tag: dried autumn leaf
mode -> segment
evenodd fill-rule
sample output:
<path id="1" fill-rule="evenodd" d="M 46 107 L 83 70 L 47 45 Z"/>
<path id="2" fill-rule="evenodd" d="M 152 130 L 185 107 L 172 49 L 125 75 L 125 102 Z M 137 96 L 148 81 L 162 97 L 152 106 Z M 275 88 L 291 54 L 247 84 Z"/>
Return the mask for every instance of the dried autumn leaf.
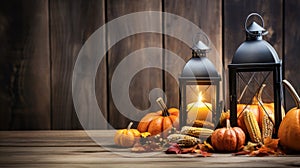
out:
<path id="1" fill-rule="evenodd" d="M 209 152 L 213 152 L 214 150 L 214 149 L 210 144 L 205 141 L 204 140 L 203 144 L 200 144 L 198 145 L 200 150 L 203 151 Z"/>
<path id="2" fill-rule="evenodd" d="M 251 153 L 251 151 L 249 150 L 244 150 L 231 154 L 234 156 L 243 155 L 247 155 Z"/>
<path id="3" fill-rule="evenodd" d="M 264 139 L 264 146 L 266 146 L 266 147 L 274 150 L 275 152 L 278 148 L 279 139 L 272 139 L 269 137 L 268 137 Z"/>
<path id="4" fill-rule="evenodd" d="M 180 154 L 181 153 L 181 149 L 179 145 L 177 144 L 173 144 L 164 152 L 167 154 Z"/>
<path id="5" fill-rule="evenodd" d="M 189 155 L 181 155 L 184 156 L 201 157 L 208 157 L 212 155 L 212 154 L 206 151 L 203 151 L 200 149 L 202 144 L 198 144 L 192 147 L 188 148 L 182 148 L 177 144 L 173 144 L 164 152 L 167 154 L 191 154 Z"/>
<path id="6" fill-rule="evenodd" d="M 267 152 L 267 153 L 272 155 L 275 154 L 275 150 L 271 148 L 267 147 L 264 145 L 258 150 L 262 152 Z"/>
<path id="7" fill-rule="evenodd" d="M 267 151 L 263 150 L 255 150 L 257 151 L 253 151 L 248 155 L 251 156 L 255 156 L 260 157 L 269 156 L 269 153 Z"/>
<path id="8" fill-rule="evenodd" d="M 264 139 L 264 145 L 260 144 L 261 143 L 256 143 L 248 142 L 248 143 L 243 149 L 243 151 L 239 152 L 234 154 L 234 156 L 239 155 L 245 155 L 249 154 L 249 156 L 255 156 L 260 157 L 272 155 L 276 156 L 285 154 L 279 148 L 278 143 L 279 145 L 279 139 L 273 139 L 269 137 L 268 137 Z"/>
<path id="9" fill-rule="evenodd" d="M 186 148 L 181 149 L 181 153 L 183 154 L 190 153 L 195 153 L 196 147 L 195 145 L 194 147 Z"/>
<path id="10" fill-rule="evenodd" d="M 278 145 L 279 139 L 272 139 L 268 137 L 264 139 L 264 145 L 263 145 L 257 150 L 250 153 L 250 156 L 260 156 L 258 157 L 273 155 L 277 156 L 283 153 L 282 152 L 282 151 L 278 149 Z"/>
<path id="11" fill-rule="evenodd" d="M 249 141 L 246 146 L 244 146 L 243 150 L 246 151 L 252 151 L 257 150 L 258 146 L 259 148 L 259 143 L 254 143 Z"/>

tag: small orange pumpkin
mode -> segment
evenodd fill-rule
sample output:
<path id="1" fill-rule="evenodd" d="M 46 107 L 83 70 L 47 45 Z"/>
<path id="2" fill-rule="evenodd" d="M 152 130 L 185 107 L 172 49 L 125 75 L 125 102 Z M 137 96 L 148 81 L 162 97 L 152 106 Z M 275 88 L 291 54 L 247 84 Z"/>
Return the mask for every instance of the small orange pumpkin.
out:
<path id="1" fill-rule="evenodd" d="M 282 121 L 279 127 L 278 134 L 278 136 L 280 140 L 280 144 L 290 150 L 296 151 L 300 151 L 300 103 L 300 99 L 297 93 L 293 87 L 287 80 L 283 80 L 283 84 L 287 87 L 295 101 L 297 106 L 294 108 L 290 109 Z"/>
<path id="2" fill-rule="evenodd" d="M 220 152 L 235 152 L 239 150 L 245 143 L 246 136 L 242 129 L 238 127 L 232 127 L 231 128 L 229 119 L 227 119 L 226 122 L 226 127 L 217 129 L 212 133 L 211 138 L 212 145 L 214 148 L 216 150 Z"/>
<path id="3" fill-rule="evenodd" d="M 161 98 L 157 99 L 157 101 L 160 105 L 160 106 L 163 110 L 156 112 L 149 113 L 144 116 L 139 123 L 137 129 L 141 132 L 148 132 L 152 135 L 156 135 L 161 133 L 164 138 L 166 138 L 168 134 L 168 131 L 173 127 L 174 127 L 179 130 L 179 121 L 178 123 L 179 110 L 176 108 L 172 108 L 168 109 Z"/>
<path id="4" fill-rule="evenodd" d="M 139 140 L 140 136 L 140 132 L 136 129 L 131 129 L 133 122 L 130 122 L 127 128 L 128 129 L 125 129 L 117 130 L 114 137 L 114 141 L 116 145 L 124 147 L 131 147 Z"/>

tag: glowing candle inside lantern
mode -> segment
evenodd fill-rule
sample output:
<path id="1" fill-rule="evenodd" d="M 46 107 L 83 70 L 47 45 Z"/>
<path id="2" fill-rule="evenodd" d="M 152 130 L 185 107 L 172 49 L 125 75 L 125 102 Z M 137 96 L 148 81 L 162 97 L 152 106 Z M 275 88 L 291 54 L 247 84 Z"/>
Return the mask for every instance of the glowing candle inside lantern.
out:
<path id="1" fill-rule="evenodd" d="M 212 108 L 212 104 L 207 102 L 204 102 L 202 93 L 201 91 L 198 95 L 198 101 L 196 102 L 191 103 L 187 105 L 188 118 L 187 123 L 190 124 L 194 124 L 192 123 L 196 120 L 203 120 L 207 121 L 212 122 L 212 111 L 211 113 Z"/>

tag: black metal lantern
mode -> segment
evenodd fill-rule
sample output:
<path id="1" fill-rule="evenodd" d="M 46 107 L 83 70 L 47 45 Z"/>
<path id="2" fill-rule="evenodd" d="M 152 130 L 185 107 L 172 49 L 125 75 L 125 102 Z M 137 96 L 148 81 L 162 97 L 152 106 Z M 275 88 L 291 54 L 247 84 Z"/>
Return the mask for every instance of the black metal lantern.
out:
<path id="1" fill-rule="evenodd" d="M 246 110 L 249 106 L 247 105 L 253 105 L 253 100 L 258 98 L 258 93 L 262 91 L 262 87 L 265 87 L 261 98 L 257 102 L 258 104 L 272 123 L 273 131 L 273 136 L 277 137 L 277 131 L 279 127 L 282 117 L 281 107 L 282 103 L 282 63 L 273 47 L 269 43 L 262 39 L 262 36 L 268 33 L 264 28 L 264 22 L 261 16 L 256 13 L 252 13 L 247 18 L 245 22 L 246 37 L 246 41 L 241 44 L 234 54 L 231 64 L 228 65 L 229 71 L 229 84 L 230 106 L 230 120 L 232 125 L 237 127 L 238 113 L 243 114 L 237 111 L 239 105 L 243 105 L 241 110 Z M 258 16 L 262 22 L 262 27 L 255 22 L 253 22 L 247 27 L 247 22 L 251 16 Z M 267 112 L 266 106 L 273 109 L 275 120 L 268 110 Z"/>
<path id="2" fill-rule="evenodd" d="M 217 123 L 217 119 L 219 119 L 221 109 L 220 104 L 220 84 L 221 78 L 215 67 L 213 63 L 208 59 L 206 54 L 209 52 L 210 48 L 203 41 L 194 41 L 194 45 L 192 49 L 192 57 L 185 65 L 179 78 L 180 88 L 180 126 L 190 125 L 194 124 L 196 120 L 203 120 L 211 122 L 215 124 Z"/>

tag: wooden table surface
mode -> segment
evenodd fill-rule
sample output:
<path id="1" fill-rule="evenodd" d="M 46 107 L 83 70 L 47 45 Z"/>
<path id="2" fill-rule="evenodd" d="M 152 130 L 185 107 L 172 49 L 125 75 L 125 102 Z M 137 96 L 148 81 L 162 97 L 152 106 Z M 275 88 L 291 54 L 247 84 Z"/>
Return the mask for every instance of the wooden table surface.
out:
<path id="1" fill-rule="evenodd" d="M 141 167 L 145 168 L 150 167 L 230 167 L 300 167 L 300 156 L 262 157 L 234 156 L 230 154 L 214 154 L 210 157 L 187 157 L 188 155 L 169 155 L 159 152 L 140 154 L 131 153 L 129 149 L 120 149 L 113 145 L 113 139 L 114 131 L 104 130 L 99 131 L 4 131 L 0 132 L 0 167 L 102 167 Z M 98 142 L 93 141 L 90 136 Z"/>

